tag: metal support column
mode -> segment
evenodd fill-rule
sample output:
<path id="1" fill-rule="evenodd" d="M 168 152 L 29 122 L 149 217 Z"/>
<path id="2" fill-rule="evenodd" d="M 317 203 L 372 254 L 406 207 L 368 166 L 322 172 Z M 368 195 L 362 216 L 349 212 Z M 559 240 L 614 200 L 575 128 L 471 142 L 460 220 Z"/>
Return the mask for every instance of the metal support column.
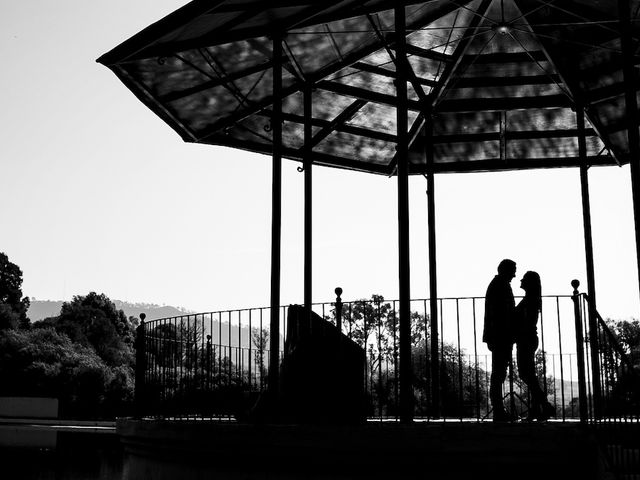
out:
<path id="1" fill-rule="evenodd" d="M 271 120 L 273 139 L 272 172 L 272 231 L 271 254 L 271 282 L 270 313 L 270 343 L 268 389 L 274 399 L 278 391 L 279 375 L 280 301 L 281 236 L 281 200 L 282 178 L 282 101 L 281 97 L 282 83 L 282 46 L 280 37 L 275 36 L 273 40 L 273 112 Z"/>
<path id="2" fill-rule="evenodd" d="M 398 105 L 397 110 L 397 161 L 398 203 L 399 293 L 400 355 L 400 421 L 407 423 L 413 421 L 413 402 L 411 348 L 410 278 L 409 237 L 408 159 L 408 99 L 407 95 L 408 63 L 406 56 L 406 23 L 404 6 L 398 6 L 394 8 L 396 43 L 397 67 L 396 93 Z"/>
<path id="3" fill-rule="evenodd" d="M 583 218 L 587 281 L 589 332 L 588 336 L 591 350 L 591 362 L 593 389 L 592 393 L 594 414 L 598 418 L 600 411 L 600 398 L 601 394 L 597 328 L 597 322 L 595 313 L 596 303 L 596 294 L 591 220 L 590 199 L 588 180 L 588 173 L 585 126 L 585 118 L 584 111 L 579 105 L 576 109 L 576 118 L 578 134 L 578 141 L 580 164 L 580 174 Z"/>
<path id="4" fill-rule="evenodd" d="M 428 242 L 429 282 L 430 314 L 430 336 L 431 380 L 431 415 L 434 419 L 440 416 L 440 372 L 439 349 L 438 312 L 436 246 L 435 215 L 435 182 L 433 168 L 432 120 L 429 116 L 426 120 L 424 129 L 426 162 L 427 166 L 427 198 Z"/>
<path id="5" fill-rule="evenodd" d="M 312 160 L 311 156 L 312 152 L 312 89 L 311 85 L 307 85 L 304 89 L 303 93 L 304 97 L 304 197 L 304 302 L 305 310 L 310 317 L 311 313 L 312 293 Z"/>
<path id="6" fill-rule="evenodd" d="M 625 113 L 629 146 L 629 155 L 635 230 L 637 264 L 640 289 L 640 136 L 638 130 L 639 121 L 636 86 L 636 76 L 634 66 L 634 45 L 632 36 L 630 12 L 630 5 L 628 0 L 619 0 L 618 4 L 621 38 L 621 44 L 623 55 L 623 74 L 625 89 Z"/>

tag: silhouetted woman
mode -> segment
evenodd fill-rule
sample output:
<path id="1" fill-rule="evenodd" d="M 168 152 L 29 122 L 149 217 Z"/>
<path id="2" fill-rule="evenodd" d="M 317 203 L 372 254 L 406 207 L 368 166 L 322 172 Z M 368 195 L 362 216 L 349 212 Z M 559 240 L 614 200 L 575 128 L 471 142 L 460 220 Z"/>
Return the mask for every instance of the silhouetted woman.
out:
<path id="1" fill-rule="evenodd" d="M 539 274 L 532 271 L 527 271 L 521 281 L 521 287 L 525 292 L 525 296 L 516 307 L 515 317 L 516 331 L 517 359 L 518 369 L 521 380 L 527 385 L 531 396 L 531 403 L 527 420 L 531 421 L 535 419 L 543 421 L 551 416 L 555 416 L 555 407 L 547 401 L 546 396 L 541 388 L 536 375 L 535 360 L 535 355 L 539 342 L 537 332 L 538 315 L 541 310 L 541 283 Z"/>

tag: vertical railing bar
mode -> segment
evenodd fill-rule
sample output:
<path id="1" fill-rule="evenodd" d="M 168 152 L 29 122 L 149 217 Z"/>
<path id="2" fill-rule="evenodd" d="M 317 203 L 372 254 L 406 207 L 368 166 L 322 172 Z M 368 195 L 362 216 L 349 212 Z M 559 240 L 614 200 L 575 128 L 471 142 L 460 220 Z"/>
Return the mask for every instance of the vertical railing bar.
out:
<path id="1" fill-rule="evenodd" d="M 231 386 L 232 370 L 232 344 L 231 340 L 232 334 L 232 312 L 228 310 L 228 363 L 227 382 L 227 386 Z"/>
<path id="2" fill-rule="evenodd" d="M 423 302 L 424 337 L 424 361 L 425 383 L 425 404 L 423 408 L 429 413 L 430 400 L 432 396 L 431 393 L 431 376 L 429 360 L 429 351 L 428 346 L 430 338 L 428 327 L 427 316 L 427 298 Z M 431 415 L 426 414 L 427 422 L 431 422 Z"/>
<path id="3" fill-rule="evenodd" d="M 604 412 L 609 412 L 609 398 L 608 394 L 609 388 L 609 378 L 607 360 L 605 352 L 608 346 L 605 340 L 600 334 L 601 326 L 596 322 L 596 331 L 591 333 L 597 335 L 598 353 L 598 363 L 600 370 L 600 384 L 601 388 L 600 395 L 600 411 L 601 415 L 600 420 L 605 421 L 609 420 L 604 416 Z"/>
<path id="4" fill-rule="evenodd" d="M 476 306 L 476 298 L 472 298 L 472 309 L 473 329 L 474 351 L 474 360 L 476 395 L 476 420 L 480 422 L 480 397 L 479 374 L 478 360 L 477 345 L 477 329 Z"/>
<path id="5" fill-rule="evenodd" d="M 184 322 L 182 316 L 175 318 L 177 323 L 179 317 L 180 327 L 179 343 L 180 351 L 180 400 L 179 405 L 183 405 L 188 391 L 188 380 L 185 375 L 186 369 L 188 362 L 188 350 L 184 349 L 186 348 L 185 341 Z"/>
<path id="6" fill-rule="evenodd" d="M 182 360 L 178 342 L 178 326 L 176 318 L 172 316 L 171 320 L 172 344 L 172 359 L 174 390 L 174 405 L 179 404 L 182 395 L 181 388 L 181 373 L 180 369 Z"/>
<path id="7" fill-rule="evenodd" d="M 253 309 L 250 309 L 248 314 L 249 318 L 248 320 L 249 326 L 248 351 L 248 372 L 249 388 L 249 392 L 253 392 L 253 374 L 252 363 L 253 359 L 252 350 L 252 315 Z"/>
<path id="8" fill-rule="evenodd" d="M 556 377 L 557 379 L 556 372 L 556 354 L 552 354 L 552 375 L 554 380 L 553 385 L 553 404 L 557 412 L 557 385 Z"/>
<path id="9" fill-rule="evenodd" d="M 460 328 L 460 320 L 459 303 L 459 299 L 456 299 L 456 314 L 457 336 L 458 370 L 459 404 L 459 411 L 460 421 L 462 421 L 462 413 L 464 401 L 463 396 L 463 378 L 462 355 L 461 351 Z"/>
<path id="10" fill-rule="evenodd" d="M 485 373 L 485 385 L 489 385 L 490 380 L 489 373 L 488 364 L 489 366 L 489 360 L 487 355 L 485 353 L 484 357 Z M 490 403 L 489 394 L 485 395 L 486 403 L 486 407 L 487 415 L 489 411 L 491 407 L 490 408 Z"/>
<path id="11" fill-rule="evenodd" d="M 443 318 L 443 300 L 439 299 L 440 306 L 439 307 L 439 313 L 440 317 L 439 321 L 440 325 L 439 335 L 440 345 L 440 364 L 438 369 L 438 373 L 440 378 L 438 384 L 442 390 L 442 384 L 441 380 L 446 369 L 444 354 L 444 341 Z M 443 410 L 442 413 L 442 418 L 446 423 L 446 416 Z M 444 391 L 439 393 L 439 398 L 442 399 Z M 444 406 L 444 404 L 440 403 Z"/>
<path id="12" fill-rule="evenodd" d="M 394 384 L 395 388 L 395 412 L 396 410 L 395 418 L 397 422 L 399 419 L 398 413 L 399 401 L 399 380 L 402 381 L 399 377 L 398 364 L 398 346 L 396 341 L 398 337 L 399 333 L 399 329 L 397 327 L 397 323 L 399 319 L 399 311 L 397 308 L 397 303 L 394 299 L 393 304 L 393 311 L 397 313 L 393 316 L 394 340 L 394 366 L 395 378 L 396 380 Z"/>
<path id="13" fill-rule="evenodd" d="M 382 372 L 382 349 L 381 345 L 382 339 L 382 331 L 381 333 L 382 325 L 382 321 L 380 309 L 380 303 L 378 300 L 376 303 L 376 315 L 377 331 L 378 357 L 378 389 L 381 395 L 383 383 Z M 382 418 L 382 406 L 380 401 L 379 404 L 379 414 Z"/>
<path id="14" fill-rule="evenodd" d="M 574 411 L 575 409 L 574 394 L 573 367 L 572 360 L 571 358 L 572 354 L 568 354 L 569 356 L 569 382 L 570 388 L 571 404 L 571 413 L 573 418 L 575 415 Z"/>
<path id="15" fill-rule="evenodd" d="M 586 295 L 581 293 L 582 303 L 582 310 L 583 332 L 588 332 L 586 337 L 584 346 L 586 354 L 585 357 L 585 361 L 587 365 L 591 365 L 591 344 L 589 336 L 590 332 L 588 328 L 587 318 L 589 306 L 586 299 Z M 594 418 L 594 413 L 593 396 L 591 376 L 591 369 L 585 367 L 587 392 L 588 408 L 588 414 L 590 419 Z"/>
<path id="16" fill-rule="evenodd" d="M 212 384 L 213 382 L 213 376 L 214 352 L 212 343 L 213 333 L 213 313 L 209 313 L 209 336 L 207 344 L 208 346 L 208 377 L 207 381 L 208 385 L 208 391 L 211 393 L 213 390 Z"/>
<path id="17" fill-rule="evenodd" d="M 264 343 L 263 338 L 264 340 L 263 329 L 263 308 L 260 308 L 259 312 L 260 334 L 259 338 L 260 340 L 260 358 L 258 368 L 260 372 L 260 392 L 264 391 L 264 364 L 265 360 L 264 357 L 265 353 L 264 348 Z"/>
<path id="18" fill-rule="evenodd" d="M 206 334 L 205 327 L 205 316 L 203 313 L 201 316 L 201 330 L 202 328 L 201 337 L 201 353 L 202 353 L 200 362 L 201 366 L 200 379 L 200 388 L 203 389 L 205 388 L 205 378 L 204 374 L 205 370 L 205 338 Z"/>
<path id="19" fill-rule="evenodd" d="M 547 352 L 545 346 L 544 323 L 544 316 L 543 311 L 542 304 L 541 302 L 540 315 L 540 337 L 542 353 L 542 364 L 543 390 L 545 397 L 545 401 L 548 395 L 547 380 L 547 370 L 546 366 L 547 356 Z"/>
<path id="20" fill-rule="evenodd" d="M 561 326 L 559 301 L 559 297 L 556 295 L 556 307 L 557 317 L 558 335 L 558 339 L 560 359 L 560 366 L 561 388 L 561 396 L 562 414 L 562 418 L 563 422 L 566 420 L 565 415 L 565 409 L 564 376 L 564 360 L 562 346 L 563 345 L 562 340 Z"/>
<path id="21" fill-rule="evenodd" d="M 197 382 L 198 382 L 198 352 L 197 323 L 197 315 L 193 315 L 193 360 L 192 364 L 193 368 L 192 387 L 192 396 L 195 390 L 197 390 L 198 386 Z M 191 325 L 191 314 L 188 318 Z"/>
<path id="22" fill-rule="evenodd" d="M 583 333 L 583 306 L 581 302 L 581 295 L 578 291 L 579 282 L 575 280 L 571 282 L 574 288 L 573 295 L 576 330 L 576 352 L 578 371 L 578 380 L 580 403 L 580 421 L 585 424 L 588 420 L 588 402 L 586 386 L 585 357 L 584 351 L 585 345 Z"/>
<path id="23" fill-rule="evenodd" d="M 223 375 L 222 367 L 223 369 L 222 361 L 223 357 L 222 344 L 222 312 L 218 312 L 218 373 L 217 371 L 218 388 L 222 387 L 222 373 Z"/>
<path id="24" fill-rule="evenodd" d="M 242 350 L 242 322 L 241 311 L 238 311 L 238 352 L 236 356 L 237 360 L 236 365 L 237 363 L 237 379 L 242 386 L 243 365 Z"/>

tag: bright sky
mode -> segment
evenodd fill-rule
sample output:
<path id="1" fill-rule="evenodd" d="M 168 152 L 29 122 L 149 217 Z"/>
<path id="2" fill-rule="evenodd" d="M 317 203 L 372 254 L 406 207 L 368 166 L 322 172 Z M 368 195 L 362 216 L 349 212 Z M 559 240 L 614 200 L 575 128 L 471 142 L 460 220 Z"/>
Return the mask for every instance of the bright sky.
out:
<path id="1" fill-rule="evenodd" d="M 1 248 L 24 272 L 23 294 L 40 299 L 66 299 L 95 290 L 116 299 L 174 305 L 201 311 L 269 305 L 270 275 L 270 158 L 224 148 L 187 144 L 131 94 L 109 70 L 94 62 L 97 57 L 186 2 L 173 0 L 59 0 L 0 1 L 0 55 L 4 65 L 0 79 L 2 93 L 0 159 L 2 182 L 0 192 Z M 577 278 L 586 286 L 579 172 L 573 169 L 514 173 L 449 175 L 436 177 L 439 296 L 483 295 L 499 261 L 506 256 L 518 261 L 519 277 L 529 268 L 541 274 L 544 294 L 570 294 L 570 279 Z M 335 286 L 343 287 L 345 301 L 377 294 L 397 298 L 397 240 L 396 179 L 318 167 L 314 171 L 314 301 L 332 301 Z M 600 313 L 606 317 L 640 317 L 629 167 L 591 169 L 590 174 L 597 293 Z M 292 162 L 284 161 L 282 304 L 303 301 L 303 176 Z M 411 178 L 411 298 L 428 298 L 426 180 Z"/>

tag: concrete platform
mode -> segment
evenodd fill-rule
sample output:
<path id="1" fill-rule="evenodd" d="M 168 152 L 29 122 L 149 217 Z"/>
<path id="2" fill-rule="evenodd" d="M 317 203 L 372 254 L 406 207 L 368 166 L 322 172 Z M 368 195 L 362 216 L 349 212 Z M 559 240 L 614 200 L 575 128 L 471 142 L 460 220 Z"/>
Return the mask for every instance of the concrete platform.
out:
<path id="1" fill-rule="evenodd" d="M 455 423 L 416 423 L 409 425 L 383 422 L 344 427 L 301 425 L 251 425 L 232 422 L 139 420 L 122 419 L 117 422 L 117 430 L 126 451 L 124 479 L 152 478 L 156 480 L 173 479 L 187 480 L 208 478 L 242 480 L 257 479 L 387 479 L 538 478 L 554 479 L 579 478 L 583 479 L 598 478 L 599 456 L 596 442 L 580 425 L 557 423 L 531 424 Z"/>

